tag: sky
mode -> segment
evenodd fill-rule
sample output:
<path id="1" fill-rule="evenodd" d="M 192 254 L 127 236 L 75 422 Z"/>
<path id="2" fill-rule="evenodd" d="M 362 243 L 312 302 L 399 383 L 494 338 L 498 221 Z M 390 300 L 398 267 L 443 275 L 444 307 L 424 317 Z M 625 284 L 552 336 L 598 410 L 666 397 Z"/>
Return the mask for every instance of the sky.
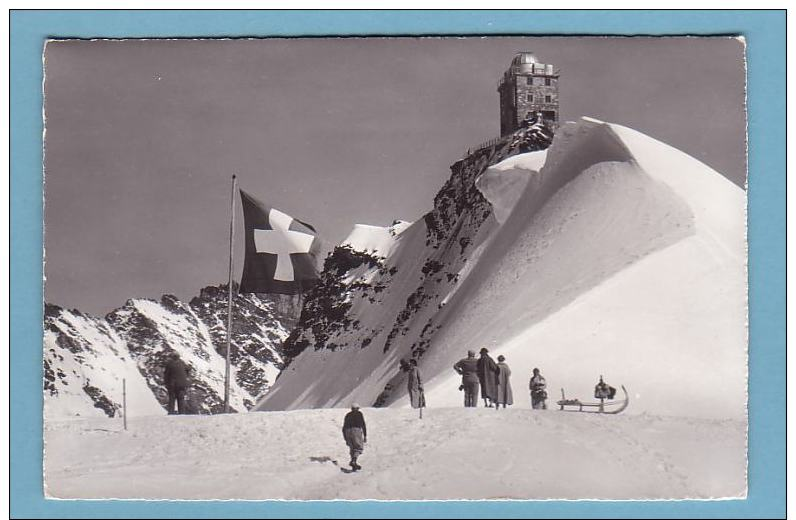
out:
<path id="1" fill-rule="evenodd" d="M 743 188 L 746 177 L 743 42 L 729 38 L 490 37 L 486 38 L 339 38 L 218 40 L 80 40 L 48 42 L 45 52 L 45 301 L 101 316 L 133 298 L 156 298 L 169 293 L 188 301 L 204 286 L 226 283 L 228 275 L 231 175 L 237 175 L 240 188 L 317 229 L 327 251 L 346 237 L 355 224 L 389 225 L 396 219 L 414 221 L 432 208 L 434 196 L 450 174 L 449 168 L 467 149 L 500 134 L 497 82 L 517 51 L 533 51 L 541 62 L 554 64 L 560 71 L 560 113 L 562 122 L 588 116 L 634 128 L 694 156 Z M 243 262 L 242 213 L 236 196 L 235 280 L 239 280 Z"/>

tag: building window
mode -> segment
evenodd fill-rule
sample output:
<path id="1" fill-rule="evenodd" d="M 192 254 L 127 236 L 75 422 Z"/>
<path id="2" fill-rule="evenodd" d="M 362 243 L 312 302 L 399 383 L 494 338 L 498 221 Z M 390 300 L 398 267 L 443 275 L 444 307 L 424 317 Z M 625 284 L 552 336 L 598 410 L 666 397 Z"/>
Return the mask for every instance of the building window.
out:
<path id="1" fill-rule="evenodd" d="M 551 96 L 549 95 L 545 95 L 545 103 L 551 103 Z"/>
<path id="2" fill-rule="evenodd" d="M 545 86 L 551 86 L 551 79 L 549 78 L 545 78 Z"/>
<path id="3" fill-rule="evenodd" d="M 532 103 L 534 102 L 534 97 L 532 93 L 528 93 L 527 96 L 527 102 Z"/>
<path id="4" fill-rule="evenodd" d="M 533 85 L 533 78 L 532 76 L 528 76 L 526 77 L 527 85 Z"/>

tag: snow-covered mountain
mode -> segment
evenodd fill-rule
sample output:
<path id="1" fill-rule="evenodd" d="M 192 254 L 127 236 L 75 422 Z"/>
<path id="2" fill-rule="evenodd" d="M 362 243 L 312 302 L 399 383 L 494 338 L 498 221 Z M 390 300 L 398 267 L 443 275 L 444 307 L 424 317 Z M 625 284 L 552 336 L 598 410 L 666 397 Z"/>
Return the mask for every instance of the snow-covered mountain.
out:
<path id="1" fill-rule="evenodd" d="M 79 416 L 119 416 L 122 408 L 122 379 L 126 380 L 129 415 L 143 415 L 164 414 L 165 410 L 158 402 L 129 352 L 125 341 L 105 320 L 87 315 L 75 310 L 66 310 L 47 303 L 44 318 L 44 414 L 48 419 Z"/>
<path id="2" fill-rule="evenodd" d="M 217 413 L 223 409 L 226 332 L 226 286 L 205 288 L 187 304 L 168 294 L 159 300 L 131 299 L 123 306 L 101 318 L 47 304 L 45 310 L 44 364 L 45 376 L 45 414 L 48 418 L 103 415 L 118 416 L 122 405 L 122 379 L 126 379 L 128 415 L 152 415 L 165 413 L 167 394 L 162 382 L 164 361 L 170 352 L 176 351 L 191 368 L 192 382 L 188 395 L 189 408 L 198 413 Z M 237 411 L 247 411 L 275 379 L 283 365 L 280 346 L 297 319 L 299 301 L 292 297 L 240 294 L 234 300 L 231 399 L 231 407 Z"/>
<path id="3" fill-rule="evenodd" d="M 528 406 L 527 386 L 532 367 L 539 367 L 547 378 L 552 401 L 563 387 L 569 396 L 587 398 L 601 373 L 611 385 L 626 384 L 631 394 L 630 412 L 741 418 L 745 415 L 746 387 L 745 193 L 709 167 L 675 149 L 628 128 L 585 118 L 561 126 L 550 149 L 543 138 L 531 142 L 515 139 L 475 153 L 452 165 L 452 175 L 434 200 L 434 209 L 413 224 L 398 223 L 388 228 L 358 226 L 345 243 L 326 259 L 321 284 L 308 296 L 298 326 L 285 344 L 289 364 L 257 407 L 258 411 L 343 406 L 352 401 L 378 406 L 406 406 L 404 376 L 398 369 L 401 358 L 416 358 L 424 378 L 428 406 L 459 406 L 463 398 L 452 365 L 470 349 L 489 348 L 493 357 L 503 353 L 512 369 L 517 404 Z"/>

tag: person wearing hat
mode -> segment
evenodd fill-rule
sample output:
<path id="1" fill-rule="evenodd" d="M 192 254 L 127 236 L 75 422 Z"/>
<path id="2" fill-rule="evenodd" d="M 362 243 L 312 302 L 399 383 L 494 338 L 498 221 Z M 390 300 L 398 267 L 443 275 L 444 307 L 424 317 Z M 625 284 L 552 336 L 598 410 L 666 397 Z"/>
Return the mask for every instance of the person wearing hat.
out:
<path id="1" fill-rule="evenodd" d="M 479 388 L 478 367 L 478 363 L 475 357 L 475 352 L 472 350 L 468 350 L 468 356 L 454 364 L 453 368 L 458 374 L 462 376 L 462 383 L 460 389 L 464 389 L 464 407 L 477 407 L 477 397 Z"/>
<path id="2" fill-rule="evenodd" d="M 547 409 L 546 404 L 547 393 L 546 390 L 546 383 L 545 379 L 541 374 L 539 368 L 533 368 L 533 375 L 530 380 L 529 387 L 531 398 L 532 409 L 540 409 L 544 410 Z"/>
<path id="3" fill-rule="evenodd" d="M 415 359 L 411 359 L 408 363 L 407 373 L 408 371 L 407 387 L 412 408 L 420 408 L 425 407 L 425 400 L 423 392 L 423 387 L 419 370 Z"/>
<path id="4" fill-rule="evenodd" d="M 484 400 L 485 407 L 492 407 L 497 398 L 497 382 L 498 368 L 496 362 L 488 355 L 488 349 L 484 347 L 480 351 L 480 357 L 477 362 L 478 370 L 478 376 L 481 387 L 481 396 Z"/>
<path id="5" fill-rule="evenodd" d="M 349 464 L 354 471 L 360 470 L 361 466 L 357 462 L 358 457 L 362 455 L 367 438 L 366 426 L 364 418 L 357 403 L 351 404 L 351 411 L 346 414 L 342 430 L 344 440 L 349 448 L 351 460 Z"/>
<path id="6" fill-rule="evenodd" d="M 172 351 L 168 356 L 164 369 L 163 379 L 168 395 L 168 406 L 167 411 L 169 415 L 177 413 L 182 414 L 187 413 L 185 398 L 189 383 L 189 369 L 185 363 L 181 360 L 179 355 L 176 351 Z"/>
<path id="7" fill-rule="evenodd" d="M 511 371 L 505 361 L 505 356 L 499 355 L 497 365 L 499 370 L 497 377 L 498 382 L 496 406 L 499 410 L 501 403 L 505 409 L 507 405 L 513 405 L 513 394 L 510 382 Z"/>

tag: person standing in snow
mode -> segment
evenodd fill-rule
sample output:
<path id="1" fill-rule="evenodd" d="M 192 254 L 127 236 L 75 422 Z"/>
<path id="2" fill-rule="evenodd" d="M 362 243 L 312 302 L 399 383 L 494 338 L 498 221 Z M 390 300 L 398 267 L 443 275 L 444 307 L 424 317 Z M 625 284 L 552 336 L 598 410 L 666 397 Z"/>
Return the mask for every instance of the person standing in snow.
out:
<path id="1" fill-rule="evenodd" d="M 599 381 L 595 388 L 595 398 L 600 399 L 614 399 L 616 392 L 615 388 L 607 384 L 603 381 L 603 377 L 604 376 L 600 375 Z"/>
<path id="2" fill-rule="evenodd" d="M 164 384 L 168 393 L 168 406 L 167 411 L 169 415 L 176 414 L 183 414 L 187 413 L 185 398 L 188 387 L 189 369 L 185 363 L 180 358 L 178 352 L 171 352 L 164 368 Z"/>
<path id="3" fill-rule="evenodd" d="M 458 374 L 462 376 L 462 382 L 460 390 L 464 390 L 464 407 L 476 407 L 477 403 L 479 387 L 478 368 L 478 363 L 475 357 L 475 352 L 472 350 L 468 350 L 468 357 L 460 360 L 452 367 Z"/>
<path id="4" fill-rule="evenodd" d="M 421 377 L 417 366 L 417 362 L 415 359 L 411 359 L 408 364 L 408 375 L 407 386 L 412 408 L 420 408 L 425 407 L 425 402 Z"/>
<path id="5" fill-rule="evenodd" d="M 486 407 L 492 407 L 497 397 L 497 380 L 498 368 L 496 363 L 488 354 L 488 349 L 482 348 L 480 351 L 480 357 L 478 360 L 478 376 L 481 387 L 481 397 L 483 398 Z"/>
<path id="6" fill-rule="evenodd" d="M 547 395 L 545 378 L 540 374 L 540 370 L 537 368 L 533 368 L 533 375 L 530 380 L 529 386 L 532 408 L 546 410 L 546 401 Z"/>
<path id="7" fill-rule="evenodd" d="M 501 354 L 499 357 L 498 355 L 497 394 L 496 406 L 499 410 L 501 403 L 505 409 L 507 405 L 513 405 L 513 394 L 510 382 L 511 371 L 505 361 L 505 357 Z"/>
<path id="8" fill-rule="evenodd" d="M 358 404 L 355 403 L 351 405 L 351 411 L 345 415 L 342 431 L 344 440 L 349 448 L 351 460 L 349 464 L 354 471 L 360 470 L 361 466 L 357 462 L 358 457 L 362 455 L 367 439 L 366 424 Z"/>

